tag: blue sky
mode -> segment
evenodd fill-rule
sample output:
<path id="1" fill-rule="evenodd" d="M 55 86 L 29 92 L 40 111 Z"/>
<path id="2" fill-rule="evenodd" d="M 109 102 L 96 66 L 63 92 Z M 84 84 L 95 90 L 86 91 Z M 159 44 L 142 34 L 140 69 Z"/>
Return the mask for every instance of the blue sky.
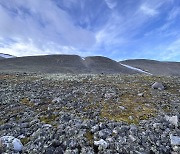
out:
<path id="1" fill-rule="evenodd" d="M 51 54 L 76 54 L 82 56 L 89 56 L 100 55 L 109 57 L 115 60 L 134 59 L 140 58 L 153 59 L 167 61 L 180 61 L 180 0 L 0 0 L 0 53 L 5 53 L 17 56 L 42 55 Z"/>

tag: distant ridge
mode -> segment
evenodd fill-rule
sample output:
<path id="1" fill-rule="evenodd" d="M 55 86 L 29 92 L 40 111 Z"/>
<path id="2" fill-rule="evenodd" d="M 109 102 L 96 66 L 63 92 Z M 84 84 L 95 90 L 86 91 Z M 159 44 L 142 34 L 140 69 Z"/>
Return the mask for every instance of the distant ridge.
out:
<path id="1" fill-rule="evenodd" d="M 50 73 L 73 73 L 77 74 L 82 73 L 96 73 L 100 74 L 104 73 L 108 73 L 115 74 L 113 73 L 124 74 L 132 74 L 139 73 L 138 71 L 132 70 L 121 65 L 117 62 L 108 58 L 104 57 L 98 56 L 87 57 L 83 58 L 77 55 L 48 55 L 44 56 L 37 56 L 19 57 L 8 59 L 6 59 L 0 60 L 0 71 L 27 72 Z"/>
<path id="2" fill-rule="evenodd" d="M 176 76 L 180 76 L 180 62 L 163 62 L 152 60 L 144 59 L 140 59 L 128 60 L 117 62 L 107 57 L 97 56 L 81 57 L 77 55 L 46 55 L 44 56 L 31 56 L 23 57 L 5 58 L 1 58 L 0 63 L 0 72 L 24 72 L 47 73 L 62 73 L 85 74 L 89 73 L 102 74 L 138 74 L 155 75 Z"/>
<path id="3" fill-rule="evenodd" d="M 180 62 L 166 62 L 153 60 L 143 59 L 134 59 L 130 60 L 120 61 L 120 63 L 124 64 L 141 69 L 150 73 L 154 75 L 158 75 L 171 76 L 180 76 Z"/>

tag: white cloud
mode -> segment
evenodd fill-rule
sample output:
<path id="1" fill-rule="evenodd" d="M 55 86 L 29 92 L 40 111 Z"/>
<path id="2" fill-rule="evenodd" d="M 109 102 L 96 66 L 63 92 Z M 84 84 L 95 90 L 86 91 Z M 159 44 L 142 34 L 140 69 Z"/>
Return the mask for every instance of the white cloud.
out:
<path id="1" fill-rule="evenodd" d="M 156 50 L 161 52 L 158 53 L 158 51 L 156 57 L 160 57 L 158 58 L 165 61 L 173 60 L 178 61 L 180 61 L 180 38 L 177 39 L 168 44 L 162 44 L 157 48 L 156 49 Z"/>
<path id="2" fill-rule="evenodd" d="M 42 51 L 43 53 L 45 44 L 54 43 L 54 48 L 57 47 L 57 52 L 60 46 L 62 48 L 68 46 L 76 48 L 87 48 L 93 46 L 95 42 L 95 35 L 90 31 L 86 30 L 74 25 L 70 16 L 66 12 L 61 9 L 52 1 L 48 1 L 40 0 L 36 1 L 28 0 L 21 0 L 15 1 L 9 0 L 11 1 L 3 1 L 0 5 L 0 36 L 4 38 L 10 38 L 16 41 L 19 45 L 26 44 L 26 48 L 22 48 L 16 46 L 12 47 L 19 51 L 28 49 L 29 45 L 27 45 L 31 39 L 35 48 L 29 48 L 36 51 L 33 52 L 36 53 Z M 16 55 L 20 55 L 17 52 Z M 13 12 L 15 10 L 16 14 Z M 7 51 L 11 50 L 9 48 Z M 3 6 L 1 5 L 3 2 Z M 58 52 L 61 53 L 61 51 Z"/>
<path id="3" fill-rule="evenodd" d="M 173 20 L 178 16 L 180 15 L 180 7 L 176 7 L 174 8 L 169 12 L 169 16 L 168 16 L 167 20 Z"/>
<path id="4" fill-rule="evenodd" d="M 154 16 L 158 14 L 158 11 L 152 8 L 148 7 L 148 6 L 143 4 L 140 8 L 143 13 L 150 16 Z"/>
<path id="5" fill-rule="evenodd" d="M 105 0 L 106 3 L 109 8 L 111 9 L 115 8 L 117 4 L 115 0 Z"/>

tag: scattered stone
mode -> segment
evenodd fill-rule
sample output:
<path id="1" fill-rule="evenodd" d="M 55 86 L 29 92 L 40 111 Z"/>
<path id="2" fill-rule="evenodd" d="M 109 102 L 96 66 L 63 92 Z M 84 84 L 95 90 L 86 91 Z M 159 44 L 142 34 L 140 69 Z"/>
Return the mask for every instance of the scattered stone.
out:
<path id="1" fill-rule="evenodd" d="M 94 141 L 94 145 L 103 147 L 105 149 L 108 147 L 108 143 L 102 139 L 98 140 L 100 141 Z"/>
<path id="2" fill-rule="evenodd" d="M 119 106 L 120 109 L 125 110 L 125 107 L 123 106 Z"/>
<path id="3" fill-rule="evenodd" d="M 171 117 L 166 115 L 165 118 L 165 119 L 171 123 L 172 124 L 176 126 L 178 126 L 178 116 L 173 116 Z"/>
<path id="4" fill-rule="evenodd" d="M 0 73 L 0 118 L 0 132 L 1 136 L 6 136 L 10 135 L 22 142 L 23 146 L 22 151 L 15 151 L 13 143 L 8 148 L 6 144 L 0 143 L 0 153 L 21 153 L 72 154 L 84 154 L 105 153 L 109 154 L 114 153 L 174 153 L 178 154 L 180 150 L 179 141 L 179 114 L 180 82 L 179 77 L 161 77 L 161 81 L 170 87 L 165 91 L 159 92 L 147 89 L 151 83 L 159 79 L 159 77 L 153 76 L 133 75 L 129 76 L 119 75 L 103 75 L 99 76 L 95 75 L 66 75 L 60 74 L 22 75 L 18 72 L 18 76 L 13 77 L 9 75 L 4 76 Z M 142 92 L 147 95 L 143 98 L 141 94 L 137 95 L 137 92 Z"/>
<path id="5" fill-rule="evenodd" d="M 152 85 L 153 90 L 154 89 L 164 90 L 165 88 L 162 83 L 156 82 Z"/>
<path id="6" fill-rule="evenodd" d="M 139 98 L 140 97 L 144 97 L 144 93 L 138 93 Z"/>

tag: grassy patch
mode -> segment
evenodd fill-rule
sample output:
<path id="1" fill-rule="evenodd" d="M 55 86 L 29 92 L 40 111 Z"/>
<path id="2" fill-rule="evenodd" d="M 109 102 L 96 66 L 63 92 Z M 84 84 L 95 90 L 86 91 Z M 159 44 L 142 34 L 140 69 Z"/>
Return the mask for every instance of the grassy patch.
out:
<path id="1" fill-rule="evenodd" d="M 87 131 L 84 136 L 85 136 L 85 137 L 90 144 L 93 144 L 94 142 L 94 135 L 89 131 Z"/>
<path id="2" fill-rule="evenodd" d="M 25 137 L 25 138 L 20 139 L 23 145 L 26 145 L 30 140 L 30 138 L 29 137 Z"/>
<path id="3" fill-rule="evenodd" d="M 56 120 L 57 116 L 55 115 L 52 115 L 48 116 L 42 116 L 39 118 L 41 122 L 43 122 L 47 124 L 51 124 Z"/>
<path id="4" fill-rule="evenodd" d="M 109 102 L 103 103 L 102 106 L 101 115 L 100 113 L 101 118 L 106 118 L 110 120 L 117 121 L 125 121 L 123 122 L 138 124 L 140 120 L 145 120 L 155 115 L 156 114 L 156 110 L 154 105 L 152 104 L 146 104 L 142 98 L 141 99 L 137 99 L 137 95 L 136 97 L 132 95 L 128 94 L 126 94 L 121 97 L 121 103 L 117 103 Z M 122 105 L 124 108 L 123 110 L 121 107 Z"/>
<path id="5" fill-rule="evenodd" d="M 34 104 L 28 99 L 30 98 L 25 97 L 21 99 L 20 102 L 21 103 L 28 106 L 34 106 Z"/>

